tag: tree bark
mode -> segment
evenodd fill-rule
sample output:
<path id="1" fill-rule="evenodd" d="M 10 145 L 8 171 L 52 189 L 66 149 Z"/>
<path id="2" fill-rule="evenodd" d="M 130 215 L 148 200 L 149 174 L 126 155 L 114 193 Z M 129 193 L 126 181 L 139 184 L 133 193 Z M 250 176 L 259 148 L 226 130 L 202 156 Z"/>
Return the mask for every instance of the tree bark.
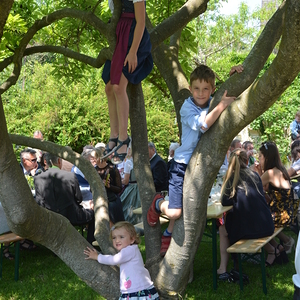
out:
<path id="1" fill-rule="evenodd" d="M 154 187 L 148 159 L 146 117 L 141 86 L 128 85 L 128 93 L 130 97 L 130 116 L 132 129 L 134 166 L 137 177 L 142 203 L 146 242 L 147 265 L 163 299 L 179 299 L 185 290 L 190 269 L 205 228 L 207 201 L 213 182 L 224 159 L 228 146 L 237 133 L 272 105 L 290 84 L 300 71 L 299 55 L 300 25 L 300 3 L 296 0 L 285 1 L 268 23 L 256 44 L 244 62 L 244 73 L 234 75 L 221 86 L 212 102 L 211 109 L 217 105 L 226 89 L 230 95 L 240 96 L 222 114 L 215 124 L 203 135 L 194 152 L 187 169 L 184 183 L 183 216 L 176 222 L 170 247 L 164 259 L 159 258 L 160 236 L 160 225 L 150 229 L 146 221 L 146 214 L 154 194 Z M 84 260 L 83 250 L 87 243 L 73 228 L 65 218 L 39 207 L 33 199 L 25 179 L 15 158 L 7 131 L 3 107 L 1 101 L 0 112 L 0 196 L 11 229 L 18 234 L 43 244 L 53 251 L 89 285 L 108 299 L 117 299 L 118 293 L 114 287 L 118 286 L 119 275 L 116 269 L 90 262 Z M 189 0 L 176 15 L 178 19 L 173 16 L 151 30 L 151 39 L 153 43 L 154 59 L 169 87 L 178 113 L 183 100 L 189 95 L 187 81 L 178 62 L 176 49 L 167 49 L 161 44 L 165 37 L 176 32 L 190 20 L 205 10 L 207 1 Z M 25 145 L 29 145 L 55 153 L 79 166 L 86 176 L 94 191 L 96 219 L 96 237 L 104 252 L 109 253 L 113 252 L 107 239 L 108 233 L 108 223 L 107 204 L 104 193 L 104 189 L 96 178 L 96 174 L 74 152 L 62 147 L 32 140 L 23 141 Z M 264 75 L 253 83 L 280 37 L 282 37 L 278 55 Z M 15 64 L 19 62 L 30 39 L 25 39 L 13 60 Z M 17 79 L 21 66 L 19 65 L 13 79 Z"/>
<path id="2" fill-rule="evenodd" d="M 273 104 L 289 85 L 299 72 L 300 68 L 298 60 L 299 46 L 299 34 L 298 30 L 299 24 L 299 4 L 292 0 L 289 4 L 289 21 L 285 20 L 282 42 L 279 53 L 270 68 L 256 83 L 252 84 L 267 59 L 272 51 L 282 32 L 282 20 L 284 19 L 285 3 L 279 9 L 267 24 L 265 29 L 244 63 L 244 72 L 233 76 L 223 84 L 216 94 L 212 104 L 210 110 L 217 105 L 226 88 L 232 96 L 242 94 L 227 110 L 223 112 L 219 119 L 201 139 L 189 163 L 185 176 L 183 202 L 183 217 L 176 221 L 170 247 L 160 267 L 160 271 L 157 278 L 158 287 L 163 297 L 170 299 L 170 295 L 177 299 L 183 293 L 187 280 L 189 267 L 192 263 L 203 234 L 206 222 L 206 213 L 208 196 L 219 169 L 224 160 L 225 154 L 232 139 L 247 125 Z M 282 74 L 282 65 L 285 65 L 287 71 Z M 286 62 L 290 63 L 287 68 Z M 281 74 L 280 79 L 277 74 Z M 248 87 L 250 88 L 243 92 Z"/>
<path id="3" fill-rule="evenodd" d="M 3 35 L 3 30 L 7 20 L 9 13 L 14 2 L 14 0 L 2 0 L 0 3 L 0 13 L 1 11 L 0 18 L 0 42 Z"/>

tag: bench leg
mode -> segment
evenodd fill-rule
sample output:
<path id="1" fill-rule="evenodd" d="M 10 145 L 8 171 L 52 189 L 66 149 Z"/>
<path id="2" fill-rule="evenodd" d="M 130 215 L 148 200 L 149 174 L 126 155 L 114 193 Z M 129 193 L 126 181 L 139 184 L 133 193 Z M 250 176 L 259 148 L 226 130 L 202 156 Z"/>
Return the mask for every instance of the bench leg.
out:
<path id="1" fill-rule="evenodd" d="M 265 294 L 267 294 L 266 279 L 266 275 L 265 258 L 265 252 L 263 247 L 262 246 L 261 255 L 261 268 L 262 276 L 263 290 Z"/>
<path id="2" fill-rule="evenodd" d="M 1 244 L 0 247 L 1 248 L 0 255 L 0 278 L 2 278 L 2 272 L 3 262 L 3 258 L 4 244 Z"/>
<path id="3" fill-rule="evenodd" d="M 212 219 L 212 244 L 213 262 L 213 289 L 216 290 L 217 290 L 217 232 L 216 223 L 216 219 Z"/>
<path id="4" fill-rule="evenodd" d="M 238 257 L 239 269 L 239 277 L 240 289 L 242 292 L 243 288 L 243 277 L 242 268 L 242 264 L 241 253 L 238 253 Z"/>
<path id="5" fill-rule="evenodd" d="M 18 281 L 19 277 L 19 261 L 20 247 L 20 243 L 18 240 L 15 244 L 15 281 Z"/>

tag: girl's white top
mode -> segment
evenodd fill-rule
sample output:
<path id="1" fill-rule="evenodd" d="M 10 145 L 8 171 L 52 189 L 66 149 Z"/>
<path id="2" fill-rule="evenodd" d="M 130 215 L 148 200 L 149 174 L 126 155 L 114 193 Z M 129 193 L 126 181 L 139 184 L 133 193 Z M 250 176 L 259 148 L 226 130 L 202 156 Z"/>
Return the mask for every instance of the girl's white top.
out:
<path id="1" fill-rule="evenodd" d="M 106 255 L 98 254 L 98 262 L 102 264 L 111 265 L 119 265 L 120 269 L 120 289 L 121 293 L 131 293 L 140 291 L 149 288 L 153 283 L 151 279 L 150 275 L 148 271 L 144 266 L 144 264 L 138 245 L 134 244 L 123 248 L 120 252 L 115 255 Z"/>

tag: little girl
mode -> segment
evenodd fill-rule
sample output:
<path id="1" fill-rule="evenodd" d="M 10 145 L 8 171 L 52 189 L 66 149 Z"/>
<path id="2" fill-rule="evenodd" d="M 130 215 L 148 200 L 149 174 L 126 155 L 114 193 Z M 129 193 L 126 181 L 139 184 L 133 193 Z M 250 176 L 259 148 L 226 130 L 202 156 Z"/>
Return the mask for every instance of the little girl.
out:
<path id="1" fill-rule="evenodd" d="M 113 154 L 112 163 L 117 164 L 121 163 L 125 158 L 130 139 L 127 132 L 129 111 L 129 102 L 126 90 L 129 81 L 134 84 L 137 84 L 147 77 L 153 67 L 153 62 L 151 54 L 151 44 L 149 34 L 145 27 L 145 17 L 146 13 L 144 0 L 122 0 L 122 13 L 116 29 L 117 41 L 116 47 L 111 61 L 106 61 L 103 71 L 102 78 L 106 84 L 105 91 L 107 96 L 108 102 L 110 122 L 110 137 L 104 158 Z M 109 0 L 109 6 L 112 12 L 114 9 L 112 0 Z"/>
<path id="2" fill-rule="evenodd" d="M 119 300 L 124 299 L 144 300 L 149 299 L 159 299 L 159 296 L 151 280 L 149 272 L 144 266 L 142 257 L 138 247 L 139 239 L 133 225 L 128 222 L 124 221 L 116 223 L 111 229 L 110 238 L 112 239 L 114 248 L 120 252 L 115 255 L 106 255 L 98 254 L 96 250 L 88 248 L 84 250 L 84 254 L 87 255 L 86 259 L 91 259 L 96 260 L 100 263 L 108 265 L 119 265 L 120 269 L 120 289 L 122 294 Z"/>

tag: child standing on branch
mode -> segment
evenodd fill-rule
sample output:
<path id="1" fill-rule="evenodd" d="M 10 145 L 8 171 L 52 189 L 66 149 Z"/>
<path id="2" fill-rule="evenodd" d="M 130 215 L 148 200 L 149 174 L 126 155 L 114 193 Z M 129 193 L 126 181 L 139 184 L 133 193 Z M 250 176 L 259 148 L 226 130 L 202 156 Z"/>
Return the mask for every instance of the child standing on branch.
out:
<path id="1" fill-rule="evenodd" d="M 234 101 L 235 97 L 227 97 L 227 91 L 225 91 L 219 104 L 213 110 L 208 113 L 211 97 L 215 90 L 215 74 L 210 68 L 204 65 L 200 65 L 190 74 L 190 89 L 192 96 L 185 100 L 180 110 L 182 129 L 181 146 L 175 150 L 174 159 L 169 170 L 169 201 L 165 201 L 162 194 L 156 194 L 150 207 L 147 214 L 147 221 L 150 226 L 155 226 L 159 219 L 161 213 L 165 214 L 170 220 L 168 228 L 164 232 L 162 237 L 160 255 L 164 256 L 169 246 L 175 221 L 181 216 L 182 212 L 183 185 L 185 172 L 190 159 L 201 137 L 215 122 L 223 111 Z M 244 68 L 240 65 L 232 68 L 229 74 L 231 75 L 235 72 L 241 73 Z"/>
<path id="2" fill-rule="evenodd" d="M 129 102 L 126 90 L 128 83 L 137 84 L 147 77 L 153 67 L 153 62 L 151 54 L 151 45 L 149 33 L 145 27 L 145 17 L 146 13 L 144 0 L 122 0 L 122 13 L 116 29 L 117 41 L 116 47 L 111 61 L 106 61 L 103 71 L 102 78 L 106 84 L 105 91 L 107 96 L 110 121 L 110 135 L 109 142 L 106 147 L 106 152 L 104 158 L 113 154 L 112 163 L 117 164 L 121 163 L 125 158 L 130 139 L 127 132 L 129 111 Z M 113 12 L 113 1 L 109 0 L 109 7 Z"/>
<path id="3" fill-rule="evenodd" d="M 128 222 L 124 221 L 115 224 L 111 229 L 110 238 L 112 239 L 114 248 L 119 252 L 115 255 L 106 255 L 98 254 L 96 250 L 88 247 L 84 250 L 84 254 L 87 255 L 86 259 L 97 260 L 99 263 L 109 265 L 118 265 L 120 268 L 120 289 L 122 294 L 119 300 L 125 299 L 142 300 L 150 299 L 155 300 L 160 298 L 151 280 L 149 272 L 144 266 L 142 257 L 138 247 L 139 239 L 133 225 Z"/>

